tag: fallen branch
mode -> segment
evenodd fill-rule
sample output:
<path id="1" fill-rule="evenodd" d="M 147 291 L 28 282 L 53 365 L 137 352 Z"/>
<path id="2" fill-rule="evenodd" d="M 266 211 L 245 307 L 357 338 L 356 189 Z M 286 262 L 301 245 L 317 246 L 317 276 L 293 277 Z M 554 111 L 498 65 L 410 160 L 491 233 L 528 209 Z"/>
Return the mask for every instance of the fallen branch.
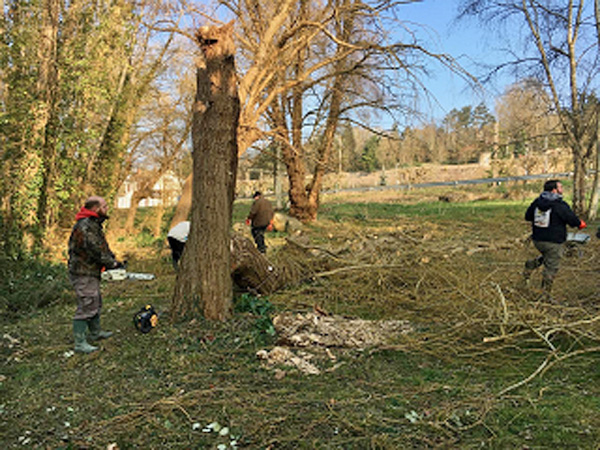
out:
<path id="1" fill-rule="evenodd" d="M 551 352 L 540 366 L 530 375 L 526 378 L 504 389 L 497 394 L 497 397 L 500 397 L 511 391 L 516 389 L 528 383 L 534 379 L 539 375 L 544 373 L 557 363 L 562 362 L 573 357 L 596 352 L 600 352 L 600 346 L 587 349 L 578 350 L 559 357 L 557 356 L 555 351 Z M 552 358 L 557 358 L 553 361 L 551 361 Z"/>
<path id="2" fill-rule="evenodd" d="M 526 378 L 504 389 L 497 394 L 497 397 L 500 397 L 511 391 L 516 389 L 528 383 L 535 378 L 538 374 L 542 373 L 542 372 L 549 363 L 551 359 L 556 354 L 552 353 L 547 356 L 547 357 L 541 365 L 530 375 Z"/>
<path id="3" fill-rule="evenodd" d="M 299 248 L 304 251 L 315 250 L 322 252 L 335 259 L 339 260 L 343 258 L 341 258 L 331 250 L 318 246 L 305 245 L 293 239 L 287 238 L 286 242 L 291 245 Z"/>
<path id="4" fill-rule="evenodd" d="M 385 269 L 398 268 L 405 267 L 405 265 L 399 265 L 395 264 L 389 265 L 377 265 L 368 264 L 364 265 L 360 265 L 343 267 L 329 271 L 311 275 L 311 278 L 320 278 L 325 277 L 339 273 L 357 270 L 370 269 Z"/>

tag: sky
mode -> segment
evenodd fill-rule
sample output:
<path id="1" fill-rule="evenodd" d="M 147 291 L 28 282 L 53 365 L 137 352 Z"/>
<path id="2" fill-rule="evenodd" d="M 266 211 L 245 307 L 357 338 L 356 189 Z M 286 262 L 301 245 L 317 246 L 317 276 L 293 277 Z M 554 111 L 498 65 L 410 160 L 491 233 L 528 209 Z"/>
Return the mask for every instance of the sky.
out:
<path id="1" fill-rule="evenodd" d="M 472 74 L 478 76 L 485 72 L 480 62 L 491 64 L 502 59 L 501 50 L 502 44 L 494 34 L 486 31 L 473 19 L 457 23 L 456 19 L 459 0 L 424 0 L 420 2 L 404 5 L 399 8 L 402 20 L 425 26 L 427 31 L 419 27 L 419 33 L 434 42 L 435 50 L 449 54 L 457 60 L 462 67 Z M 434 70 L 434 75 L 424 81 L 425 86 L 430 90 L 437 101 L 424 106 L 424 112 L 439 120 L 454 108 L 458 109 L 470 105 L 475 106 L 483 101 L 493 112 L 495 100 L 512 81 L 506 77 L 491 84 L 484 85 L 483 90 L 473 91 L 461 77 L 439 67 Z"/>

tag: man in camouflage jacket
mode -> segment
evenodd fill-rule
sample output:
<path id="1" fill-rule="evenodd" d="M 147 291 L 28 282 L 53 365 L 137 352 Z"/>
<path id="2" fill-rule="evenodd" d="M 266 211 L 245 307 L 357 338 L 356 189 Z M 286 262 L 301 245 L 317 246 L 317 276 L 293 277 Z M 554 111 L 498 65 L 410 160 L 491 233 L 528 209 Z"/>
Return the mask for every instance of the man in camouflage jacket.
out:
<path id="1" fill-rule="evenodd" d="M 75 344 L 75 352 L 91 353 L 99 348 L 87 343 L 86 334 L 88 330 L 90 339 L 97 340 L 110 337 L 113 332 L 101 331 L 100 318 L 102 303 L 100 288 L 101 272 L 105 269 L 112 269 L 122 267 L 122 264 L 117 261 L 107 242 L 103 231 L 102 224 L 108 217 L 108 205 L 103 198 L 96 196 L 91 196 L 75 217 L 77 221 L 73 228 L 68 244 L 69 256 L 68 268 L 71 282 L 77 295 L 78 304 L 73 320 L 73 329 Z"/>

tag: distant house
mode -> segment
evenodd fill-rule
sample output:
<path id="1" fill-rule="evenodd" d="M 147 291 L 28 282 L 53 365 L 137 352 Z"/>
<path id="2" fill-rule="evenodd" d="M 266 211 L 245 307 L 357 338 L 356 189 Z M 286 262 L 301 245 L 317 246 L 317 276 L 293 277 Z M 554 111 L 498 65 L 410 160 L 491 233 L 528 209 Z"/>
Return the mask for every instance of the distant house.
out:
<path id="1" fill-rule="evenodd" d="M 176 204 L 181 194 L 183 181 L 176 177 L 174 173 L 170 171 L 162 176 L 154 185 L 152 195 L 141 200 L 138 205 L 140 207 L 154 207 L 162 205 L 165 206 L 172 206 Z M 137 187 L 137 182 L 134 180 L 135 174 L 125 181 L 119 190 L 116 203 L 116 208 L 121 209 L 127 209 L 131 207 L 131 203 L 132 197 Z"/>

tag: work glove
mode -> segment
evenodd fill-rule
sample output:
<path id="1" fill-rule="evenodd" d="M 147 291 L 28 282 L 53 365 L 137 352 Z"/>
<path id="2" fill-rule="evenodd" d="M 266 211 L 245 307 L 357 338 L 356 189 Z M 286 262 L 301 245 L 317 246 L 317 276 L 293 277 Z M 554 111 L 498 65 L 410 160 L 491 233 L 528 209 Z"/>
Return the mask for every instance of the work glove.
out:
<path id="1" fill-rule="evenodd" d="M 266 229 L 266 230 L 270 232 L 273 231 L 273 222 L 271 221 L 268 225 Z"/>
<path id="2" fill-rule="evenodd" d="M 587 225 L 584 220 L 581 220 L 580 218 L 580 224 L 578 228 L 579 230 L 583 229 L 587 227 Z"/>
<path id="3" fill-rule="evenodd" d="M 249 218 L 248 217 L 245 221 L 245 223 L 246 225 L 250 225 L 251 222 Z"/>

